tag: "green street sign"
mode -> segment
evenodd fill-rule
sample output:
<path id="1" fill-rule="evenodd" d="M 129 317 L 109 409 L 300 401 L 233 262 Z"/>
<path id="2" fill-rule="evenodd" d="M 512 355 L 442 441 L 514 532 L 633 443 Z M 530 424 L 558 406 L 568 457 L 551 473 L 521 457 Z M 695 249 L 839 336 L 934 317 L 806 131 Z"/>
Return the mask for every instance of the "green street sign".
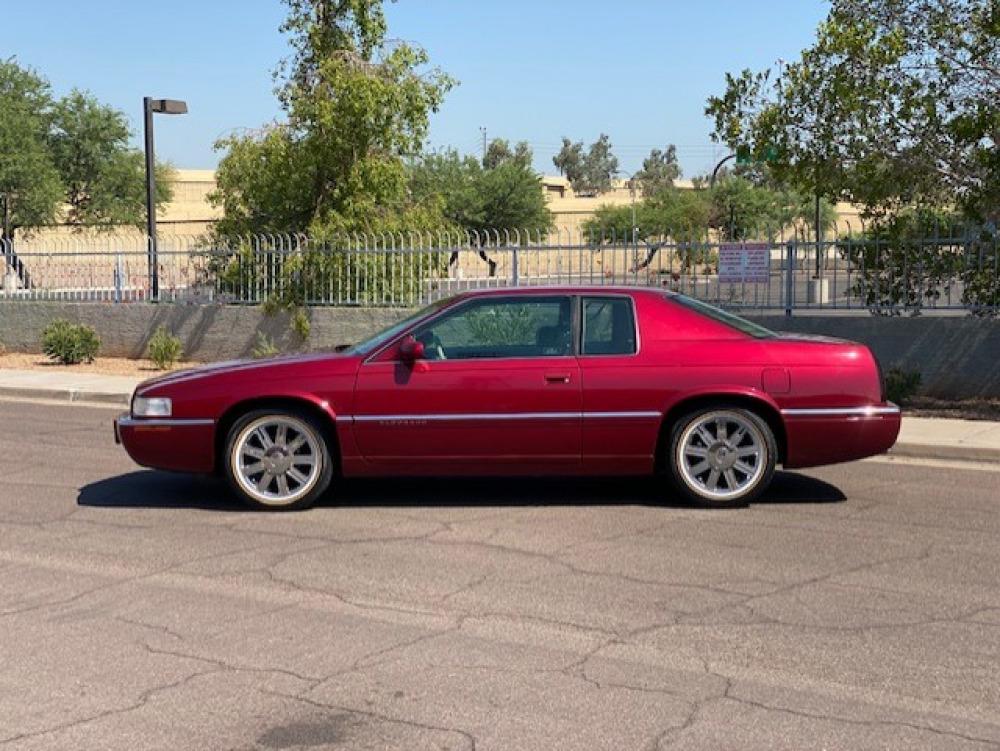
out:
<path id="1" fill-rule="evenodd" d="M 736 164 L 740 166 L 744 166 L 756 164 L 763 162 L 772 163 L 777 161 L 779 156 L 779 151 L 777 147 L 773 145 L 768 145 L 763 151 L 759 158 L 755 158 L 754 154 L 749 146 L 740 146 L 736 148 Z"/>

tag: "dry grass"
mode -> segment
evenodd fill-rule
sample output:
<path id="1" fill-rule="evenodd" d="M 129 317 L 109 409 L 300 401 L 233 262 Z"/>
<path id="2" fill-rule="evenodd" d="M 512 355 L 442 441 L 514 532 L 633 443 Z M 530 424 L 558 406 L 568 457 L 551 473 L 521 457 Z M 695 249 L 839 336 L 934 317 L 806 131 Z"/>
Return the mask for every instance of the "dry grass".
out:
<path id="1" fill-rule="evenodd" d="M 131 376 L 145 378 L 157 373 L 162 373 L 194 366 L 199 363 L 181 362 L 163 371 L 157 369 L 152 361 L 145 359 L 98 357 L 91 363 L 72 365 L 62 365 L 51 360 L 42 354 L 8 353 L 0 355 L 0 369 L 30 370 L 90 373 L 94 374 Z"/>

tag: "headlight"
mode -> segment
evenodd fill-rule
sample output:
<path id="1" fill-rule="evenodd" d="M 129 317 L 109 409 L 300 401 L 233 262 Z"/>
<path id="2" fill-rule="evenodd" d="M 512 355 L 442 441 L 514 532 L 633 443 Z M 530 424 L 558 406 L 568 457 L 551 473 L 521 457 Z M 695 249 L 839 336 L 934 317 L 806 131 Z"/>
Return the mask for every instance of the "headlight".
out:
<path id="1" fill-rule="evenodd" d="M 169 417 L 172 413 L 172 402 L 170 398 L 164 398 L 160 397 L 152 398 L 134 397 L 132 404 L 132 415 L 135 417 Z"/>

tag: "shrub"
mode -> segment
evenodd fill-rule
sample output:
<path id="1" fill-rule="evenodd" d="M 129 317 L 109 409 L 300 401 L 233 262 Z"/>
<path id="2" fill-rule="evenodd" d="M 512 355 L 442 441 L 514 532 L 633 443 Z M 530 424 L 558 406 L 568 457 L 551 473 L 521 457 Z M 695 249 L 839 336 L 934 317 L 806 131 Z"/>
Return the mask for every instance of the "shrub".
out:
<path id="1" fill-rule="evenodd" d="M 82 324 L 74 324 L 64 319 L 55 319 L 44 329 L 42 339 L 42 348 L 44 353 L 52 359 L 67 365 L 93 361 L 100 349 L 100 340 L 93 328 Z"/>
<path id="2" fill-rule="evenodd" d="M 275 356 L 280 353 L 272 339 L 262 332 L 258 332 L 255 345 L 251 352 L 252 357 L 256 359 L 262 359 Z"/>
<path id="3" fill-rule="evenodd" d="M 921 374 L 917 371 L 904 370 L 900 368 L 890 368 L 886 374 L 885 381 L 887 399 L 901 405 L 905 405 L 917 392 L 921 384 Z"/>
<path id="4" fill-rule="evenodd" d="M 263 314 L 268 317 L 276 315 L 278 313 L 282 306 L 280 299 L 276 296 L 272 295 L 265 299 L 261 306 Z"/>
<path id="5" fill-rule="evenodd" d="M 292 328 L 303 342 L 308 339 L 311 331 L 311 324 L 308 316 L 305 311 L 300 309 L 295 312 L 290 323 Z"/>
<path id="6" fill-rule="evenodd" d="M 159 370 L 164 370 L 175 364 L 180 359 L 182 352 L 182 344 L 179 338 L 169 333 L 165 327 L 161 325 L 149 340 L 148 347 L 148 355 Z"/>

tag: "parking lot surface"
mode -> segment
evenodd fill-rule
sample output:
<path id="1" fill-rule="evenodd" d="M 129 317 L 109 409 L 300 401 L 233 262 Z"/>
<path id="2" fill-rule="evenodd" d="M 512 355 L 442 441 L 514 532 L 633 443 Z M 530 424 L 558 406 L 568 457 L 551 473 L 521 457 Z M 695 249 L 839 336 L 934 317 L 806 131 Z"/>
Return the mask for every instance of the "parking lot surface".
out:
<path id="1" fill-rule="evenodd" d="M 218 481 L 140 470 L 113 444 L 108 409 L 0 401 L 0 748 L 7 749 L 735 749 L 1000 748 L 1000 473 L 874 461 L 778 475 L 771 490 L 749 509 L 712 512 L 683 507 L 654 480 L 355 481 L 343 483 L 319 507 L 302 513 L 266 514 L 241 510 Z"/>

